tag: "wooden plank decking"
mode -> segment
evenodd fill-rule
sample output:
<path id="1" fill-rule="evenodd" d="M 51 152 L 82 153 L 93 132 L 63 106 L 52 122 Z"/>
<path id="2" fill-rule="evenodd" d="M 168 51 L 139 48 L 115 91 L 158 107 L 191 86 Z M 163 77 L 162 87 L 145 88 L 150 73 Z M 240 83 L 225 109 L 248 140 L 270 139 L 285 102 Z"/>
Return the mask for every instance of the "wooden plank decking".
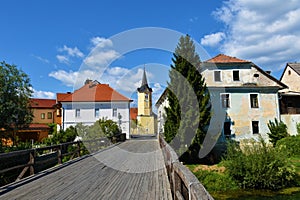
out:
<path id="1" fill-rule="evenodd" d="M 21 184 L 17 187 L 13 186 L 10 187 L 14 189 L 7 188 L 0 197 L 1 200 L 8 199 L 152 199 L 172 199 L 170 188 L 162 155 L 157 139 L 149 140 L 130 140 L 98 153 L 80 160 L 60 169 L 39 177 L 25 184 Z"/>

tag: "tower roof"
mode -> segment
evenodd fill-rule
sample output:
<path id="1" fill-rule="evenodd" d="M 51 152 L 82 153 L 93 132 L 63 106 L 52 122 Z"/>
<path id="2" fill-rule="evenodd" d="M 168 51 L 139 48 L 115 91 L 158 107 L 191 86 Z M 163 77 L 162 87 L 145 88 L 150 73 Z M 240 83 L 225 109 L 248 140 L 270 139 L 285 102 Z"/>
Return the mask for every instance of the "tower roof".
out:
<path id="1" fill-rule="evenodd" d="M 143 75 L 142 82 L 141 86 L 146 85 L 148 85 L 147 80 L 145 68 L 144 67 Z"/>
<path id="2" fill-rule="evenodd" d="M 152 92 L 152 88 L 149 87 L 147 82 L 146 71 L 144 66 L 144 69 L 143 74 L 141 87 L 140 87 L 137 89 L 139 93 L 140 92 Z"/>

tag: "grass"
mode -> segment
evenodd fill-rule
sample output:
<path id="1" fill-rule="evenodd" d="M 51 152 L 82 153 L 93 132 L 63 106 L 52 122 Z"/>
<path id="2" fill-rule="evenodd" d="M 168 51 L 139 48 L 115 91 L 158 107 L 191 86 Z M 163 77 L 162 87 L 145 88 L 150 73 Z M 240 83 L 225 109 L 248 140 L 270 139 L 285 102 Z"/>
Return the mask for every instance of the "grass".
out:
<path id="1" fill-rule="evenodd" d="M 260 190 L 246 190 L 240 189 L 236 183 L 225 173 L 225 168 L 222 163 L 222 162 L 216 165 L 186 165 L 195 175 L 208 191 L 216 200 L 220 199 L 274 199 L 275 196 L 277 200 L 278 199 L 286 199 L 287 195 L 291 195 L 296 193 L 300 193 L 300 156 L 295 156 L 290 159 L 293 165 L 294 165 L 299 176 L 296 181 L 296 185 L 299 187 L 291 187 L 279 190 L 280 191 Z M 298 196 L 294 198 L 298 200 Z M 288 198 L 293 200 L 293 198 Z"/>

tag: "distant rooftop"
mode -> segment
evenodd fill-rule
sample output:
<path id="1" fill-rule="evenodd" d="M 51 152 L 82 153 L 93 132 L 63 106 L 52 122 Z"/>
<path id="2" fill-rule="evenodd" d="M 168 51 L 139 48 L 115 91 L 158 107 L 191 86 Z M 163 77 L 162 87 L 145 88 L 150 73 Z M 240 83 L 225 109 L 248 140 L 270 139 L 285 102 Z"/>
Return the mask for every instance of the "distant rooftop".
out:
<path id="1" fill-rule="evenodd" d="M 74 91 L 74 93 L 63 93 L 65 94 L 59 93 L 57 95 L 57 100 L 61 102 L 101 102 L 122 101 L 132 101 L 132 100 L 124 96 L 112 88 L 107 84 L 102 84 L 97 81 L 90 81 L 90 80 L 85 82 L 85 85 L 77 90 Z"/>
<path id="2" fill-rule="evenodd" d="M 288 63 L 289 66 L 296 72 L 300 75 L 300 63 Z"/>
<path id="3" fill-rule="evenodd" d="M 229 56 L 222 54 L 220 54 L 204 62 L 209 63 L 250 63 L 250 61 L 244 60 L 234 57 Z"/>
<path id="4" fill-rule="evenodd" d="M 45 99 L 35 98 L 31 98 L 30 101 L 30 107 L 33 108 L 54 108 L 52 107 L 56 104 L 56 100 L 54 99 Z"/>

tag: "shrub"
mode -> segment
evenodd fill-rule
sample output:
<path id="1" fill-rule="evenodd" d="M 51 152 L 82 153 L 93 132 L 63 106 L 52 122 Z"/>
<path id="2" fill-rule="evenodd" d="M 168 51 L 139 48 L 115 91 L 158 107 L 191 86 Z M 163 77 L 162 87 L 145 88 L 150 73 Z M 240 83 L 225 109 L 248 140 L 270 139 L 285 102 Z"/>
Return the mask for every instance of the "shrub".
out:
<path id="1" fill-rule="evenodd" d="M 283 151 L 288 157 L 295 156 L 300 156 L 300 135 L 296 135 L 298 136 L 290 136 L 282 139 L 277 142 L 276 147 L 279 151 Z"/>
<path id="2" fill-rule="evenodd" d="M 299 134 L 300 136 L 300 123 L 297 123 L 296 126 L 298 136 Z"/>
<path id="3" fill-rule="evenodd" d="M 78 135 L 76 130 L 77 129 L 72 126 L 71 126 L 65 130 L 66 131 L 61 130 L 58 132 L 54 132 L 51 138 L 46 138 L 42 141 L 47 145 L 51 145 L 74 141 L 74 140 Z"/>
<path id="4" fill-rule="evenodd" d="M 277 141 L 283 138 L 288 136 L 287 127 L 285 123 L 281 121 L 279 122 L 275 117 L 275 122 L 273 122 L 270 120 L 268 124 L 268 127 L 270 131 L 270 133 L 268 133 L 269 139 L 270 137 L 270 142 L 272 143 L 275 148 Z"/>
<path id="5" fill-rule="evenodd" d="M 195 171 L 195 166 L 197 165 L 188 165 L 189 168 L 194 174 L 198 179 L 204 186 L 209 192 L 220 191 L 226 191 L 235 190 L 239 188 L 238 186 L 232 178 L 227 174 L 221 173 L 214 171 L 200 169 Z"/>
<path id="6" fill-rule="evenodd" d="M 283 152 L 278 151 L 277 149 L 267 145 L 261 137 L 259 143 L 252 141 L 250 145 L 245 146 L 242 150 L 238 144 L 232 143 L 228 145 L 227 154 L 224 161 L 224 165 L 226 168 L 226 173 L 238 183 L 240 187 L 244 188 L 255 189 L 267 189 L 276 190 L 290 185 L 294 183 L 295 175 L 295 170 L 293 166 L 287 161 L 286 157 Z"/>

